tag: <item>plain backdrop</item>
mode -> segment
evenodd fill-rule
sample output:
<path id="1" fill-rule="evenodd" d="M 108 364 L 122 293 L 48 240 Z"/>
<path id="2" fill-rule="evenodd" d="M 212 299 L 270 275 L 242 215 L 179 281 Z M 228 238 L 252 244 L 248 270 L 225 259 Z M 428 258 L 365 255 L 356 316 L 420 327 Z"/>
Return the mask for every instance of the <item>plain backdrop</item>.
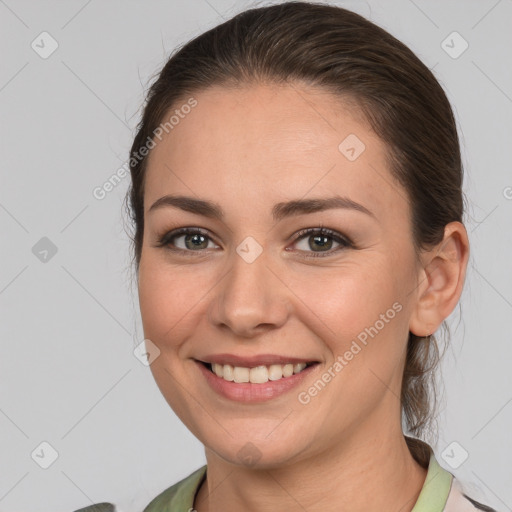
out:
<path id="1" fill-rule="evenodd" d="M 177 46 L 255 3 L 230 0 L 114 1 L 83 0 L 59 1 L 0 0 L 0 38 L 2 55 L 0 72 L 1 166 L 0 209 L 1 242 L 0 291 L 1 320 L 0 395 L 0 512 L 68 512 L 95 502 L 112 501 L 123 512 L 141 511 L 157 494 L 205 463 L 203 447 L 185 428 L 161 396 L 149 369 L 132 353 L 143 337 L 121 205 L 129 182 L 128 176 L 100 201 L 92 193 L 125 164 L 148 84 L 171 51 Z M 445 391 L 435 449 L 439 462 L 469 486 L 475 496 L 502 511 L 512 510 L 512 383 L 511 372 L 512 340 L 510 322 L 512 315 L 512 177 L 509 153 L 512 123 L 512 68 L 509 60 L 512 44 L 512 0 L 451 1 L 395 0 L 331 2 L 358 12 L 384 28 L 409 46 L 437 76 L 453 105 L 459 126 L 466 175 L 464 187 L 469 208 L 465 219 L 473 249 L 461 304 L 449 318 L 453 339 L 442 366 Z"/>

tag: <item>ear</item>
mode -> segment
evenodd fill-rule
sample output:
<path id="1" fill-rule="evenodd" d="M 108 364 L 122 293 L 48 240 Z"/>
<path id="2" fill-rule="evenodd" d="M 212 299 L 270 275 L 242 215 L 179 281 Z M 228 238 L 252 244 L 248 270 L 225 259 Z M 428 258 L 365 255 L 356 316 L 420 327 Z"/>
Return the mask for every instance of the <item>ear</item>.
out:
<path id="1" fill-rule="evenodd" d="M 459 300 L 463 287 L 469 255 L 469 243 L 467 233 L 463 224 L 459 222 L 451 222 L 445 226 L 444 238 L 436 247 L 422 254 L 420 271 L 418 275 L 418 285 L 416 290 L 417 300 L 411 315 L 409 327 L 410 332 L 418 336 L 428 336 L 437 330 L 441 324 L 452 312 Z"/>

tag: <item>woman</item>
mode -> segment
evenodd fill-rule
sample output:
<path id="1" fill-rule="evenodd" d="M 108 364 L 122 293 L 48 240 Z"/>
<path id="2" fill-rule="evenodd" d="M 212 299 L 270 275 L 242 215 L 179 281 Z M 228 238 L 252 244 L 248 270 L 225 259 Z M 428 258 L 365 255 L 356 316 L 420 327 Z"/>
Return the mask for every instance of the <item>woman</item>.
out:
<path id="1" fill-rule="evenodd" d="M 288 2 L 246 11 L 184 45 L 169 60 L 152 86 L 131 152 L 132 185 L 128 198 L 134 226 L 134 262 L 137 270 L 140 306 L 150 368 L 164 397 L 189 430 L 204 444 L 207 464 L 160 494 L 145 508 L 145 512 L 242 510 L 445 511 L 493 510 L 468 497 L 453 476 L 439 465 L 430 446 L 423 441 L 432 419 L 431 371 L 438 360 L 434 334 L 459 302 L 470 250 L 463 219 L 462 169 L 458 137 L 452 110 L 443 90 L 428 68 L 396 38 L 357 14 L 338 7 L 300 2 Z"/>

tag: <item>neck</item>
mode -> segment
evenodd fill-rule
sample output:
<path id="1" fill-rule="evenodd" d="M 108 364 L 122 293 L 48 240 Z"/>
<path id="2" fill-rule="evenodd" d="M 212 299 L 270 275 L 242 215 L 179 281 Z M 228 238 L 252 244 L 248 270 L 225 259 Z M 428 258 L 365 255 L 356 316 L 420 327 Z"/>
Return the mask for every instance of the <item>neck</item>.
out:
<path id="1" fill-rule="evenodd" d="M 226 461 L 207 448 L 207 478 L 201 487 L 194 503 L 194 509 L 198 512 L 232 512 L 243 510 L 250 512 L 268 512 L 276 510 L 320 512 L 347 510 L 354 512 L 379 512 L 383 510 L 398 510 L 402 512 L 410 512 L 414 506 L 425 480 L 427 471 L 413 459 L 401 430 L 389 432 L 376 436 L 373 429 L 373 437 L 361 427 L 350 443 L 335 443 L 322 453 L 287 466 L 267 470 L 241 467 Z"/>

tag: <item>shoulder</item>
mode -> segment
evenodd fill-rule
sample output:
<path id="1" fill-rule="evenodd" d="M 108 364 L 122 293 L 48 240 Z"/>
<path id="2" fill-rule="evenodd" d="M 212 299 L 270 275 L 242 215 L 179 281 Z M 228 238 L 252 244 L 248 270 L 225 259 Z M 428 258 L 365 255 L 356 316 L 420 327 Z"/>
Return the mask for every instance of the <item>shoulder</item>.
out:
<path id="1" fill-rule="evenodd" d="M 192 509 L 195 496 L 198 489 L 206 473 L 206 464 L 189 475 L 160 493 L 144 508 L 143 512 L 185 512 Z M 73 512 L 117 512 L 116 508 L 112 503 L 104 502 L 91 505 Z"/>
<path id="2" fill-rule="evenodd" d="M 87 507 L 76 510 L 73 512 L 116 512 L 116 510 L 115 506 L 111 503 L 105 502 L 101 502 L 103 503 L 99 503 L 88 506 Z"/>
<path id="3" fill-rule="evenodd" d="M 454 478 L 452 484 L 446 505 L 443 512 L 474 512 L 478 511 L 491 512 L 499 512 L 494 509 L 477 501 L 466 494 L 466 493 L 459 481 Z"/>
<path id="4" fill-rule="evenodd" d="M 172 512 L 177 511 L 182 512 L 193 508 L 193 504 L 196 493 L 205 476 L 207 467 L 205 465 L 195 471 L 183 479 L 163 491 L 152 500 L 142 512 Z"/>
<path id="5" fill-rule="evenodd" d="M 478 511 L 491 512 L 499 512 L 473 498 L 471 492 L 467 492 L 464 485 L 451 473 L 445 469 L 439 464 L 431 447 L 426 443 L 418 439 L 408 438 L 406 435 L 406 440 L 413 456 L 419 464 L 427 469 L 427 476 L 412 512 L 424 512 L 428 511 L 447 512 L 474 512 Z"/>

